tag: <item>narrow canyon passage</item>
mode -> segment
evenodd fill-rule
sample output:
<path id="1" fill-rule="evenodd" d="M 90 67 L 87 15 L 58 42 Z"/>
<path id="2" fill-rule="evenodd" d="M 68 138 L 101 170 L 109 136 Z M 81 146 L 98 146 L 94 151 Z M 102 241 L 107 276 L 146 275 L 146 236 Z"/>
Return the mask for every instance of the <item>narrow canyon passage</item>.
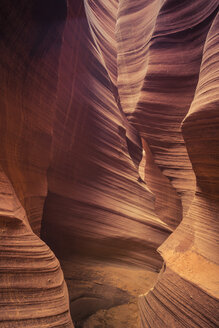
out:
<path id="1" fill-rule="evenodd" d="M 0 255 L 0 328 L 219 328 L 219 254 L 218 250 L 219 192 L 219 17 L 217 0 L 82 0 L 0 0 Z"/>

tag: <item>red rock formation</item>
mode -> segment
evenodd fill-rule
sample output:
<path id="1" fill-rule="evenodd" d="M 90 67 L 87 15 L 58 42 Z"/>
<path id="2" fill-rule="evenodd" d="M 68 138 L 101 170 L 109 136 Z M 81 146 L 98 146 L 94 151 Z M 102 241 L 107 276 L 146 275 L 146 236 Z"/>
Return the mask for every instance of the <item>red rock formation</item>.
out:
<path id="1" fill-rule="evenodd" d="M 123 111 L 129 116 L 135 109 L 140 96 L 140 92 L 142 88 L 148 65 L 149 56 L 148 52 L 151 38 L 154 30 L 158 13 L 163 2 L 163 0 L 141 0 L 137 1 L 127 0 L 120 0 L 117 14 L 116 12 L 117 19 L 115 33 L 114 31 L 117 44 L 118 85 L 118 86 L 121 103 Z"/>
<path id="2" fill-rule="evenodd" d="M 207 196 L 200 195 L 200 184 L 206 183 L 206 177 L 209 173 L 205 169 L 209 159 L 200 164 L 201 159 L 200 154 L 205 152 L 208 139 L 212 140 L 212 147 L 208 148 L 211 158 L 217 146 L 215 139 L 217 126 L 209 125 L 209 119 L 206 123 L 208 134 L 196 135 L 199 122 L 199 116 L 191 113 L 183 124 L 184 137 L 195 172 L 197 174 L 195 164 L 198 168 L 198 192 L 193 200 L 195 189 L 195 178 L 181 131 L 181 124 L 187 113 L 194 96 L 199 74 L 203 50 L 207 34 L 218 9 L 216 1 L 211 1 L 206 5 L 203 0 L 196 4 L 186 3 L 180 5 L 175 1 L 155 2 L 149 2 L 158 14 L 154 21 L 146 21 L 145 26 L 141 21 L 145 16 L 145 8 L 149 9 L 149 3 L 135 5 L 126 1 L 120 1 L 117 15 L 118 19 L 115 31 L 118 44 L 118 75 L 117 86 L 122 108 L 139 131 L 143 139 L 143 145 L 146 153 L 145 172 L 145 178 L 148 185 L 156 196 L 155 205 L 156 214 L 171 227 L 176 227 L 184 216 L 183 222 L 168 240 L 160 249 L 166 263 L 167 268 L 160 276 L 159 282 L 148 296 L 140 298 L 140 306 L 142 318 L 142 325 L 146 327 L 183 326 L 187 324 L 194 327 L 199 326 L 214 327 L 218 324 L 217 317 L 212 319 L 213 311 L 217 308 L 218 302 L 216 274 L 218 268 L 215 264 L 217 254 L 215 246 L 217 237 L 215 224 L 217 203 L 215 199 L 216 189 L 212 191 L 212 199 Z M 202 90 L 211 75 L 210 86 L 216 81 L 217 71 L 213 74 L 208 72 L 201 87 L 202 99 L 196 107 L 206 105 L 206 92 Z M 208 241 L 204 233 L 207 221 L 201 219 L 205 211 L 212 227 L 209 231 Z M 216 162 L 215 157 L 210 166 L 210 176 L 216 178 Z M 208 281 L 206 275 L 208 268 L 212 275 L 212 282 Z M 142 88 L 142 77 L 144 73 L 146 77 Z M 204 56 L 209 63 L 209 54 Z M 130 23 L 132 21 L 136 23 L 135 28 Z M 201 303 L 199 299 L 199 293 L 203 298 Z M 213 99 L 218 99 L 214 91 Z M 115 13 L 110 12 L 111 16 L 116 17 Z M 180 286 L 182 291 L 176 294 Z M 208 114 L 212 116 L 210 108 Z M 104 26 L 101 33 L 104 35 Z M 194 101 L 196 105 L 196 95 Z"/>
<path id="3" fill-rule="evenodd" d="M 100 61 L 100 55 L 94 43 L 90 45 L 90 36 L 87 22 L 81 7 L 80 19 L 76 20 L 69 19 L 66 24 L 63 36 L 63 41 L 60 59 L 57 109 L 54 124 L 54 138 L 51 161 L 51 165 L 48 176 L 49 190 L 44 209 L 43 237 L 53 248 L 60 257 L 72 257 L 72 254 L 79 254 L 113 258 L 133 262 L 142 262 L 144 258 L 149 267 L 157 270 L 160 265 L 160 259 L 155 250 L 169 234 L 169 228 L 159 220 L 154 213 L 153 196 L 144 183 L 138 181 L 139 175 L 136 167 L 140 150 L 140 144 L 137 134 L 134 129 L 129 126 L 127 120 L 121 113 L 115 100 L 107 71 Z M 80 30 L 81 35 L 80 39 L 71 39 L 76 32 Z M 73 5 L 69 7 L 70 18 L 74 9 Z M 135 153 L 136 160 L 132 161 L 130 154 Z M 66 91 L 66 81 L 71 84 Z M 68 74 L 65 72 L 68 64 Z"/>
<path id="4" fill-rule="evenodd" d="M 65 21 L 67 7 L 65 1 L 48 1 L 46 7 L 44 1 L 1 1 L 0 7 L 1 25 L 1 38 L 0 42 L 1 52 L 0 82 L 1 86 L 0 107 L 1 118 L 0 143 L 0 164 L 3 168 L 1 172 L 0 211 L 0 248 L 0 274 L 1 278 L 0 295 L 1 308 L 0 313 L 0 327 L 73 327 L 69 312 L 68 296 L 62 272 L 58 261 L 48 246 L 32 232 L 39 234 L 40 230 L 44 201 L 48 191 L 47 182 L 47 171 L 50 161 L 54 107 L 56 99 L 56 89 L 58 77 L 58 65 L 62 32 Z"/>
<path id="5" fill-rule="evenodd" d="M 1 89 L 0 100 L 1 120 L 0 143 L 1 186 L 0 197 L 1 255 L 0 271 L 3 277 L 0 287 L 2 307 L 0 318 L 3 327 L 73 327 L 69 317 L 67 294 L 58 260 L 46 244 L 50 246 L 60 260 L 69 289 L 72 319 L 80 324 L 89 315 L 102 308 L 108 308 L 129 302 L 134 295 L 110 282 L 106 274 L 111 262 L 158 271 L 162 265 L 162 257 L 165 262 L 157 284 L 149 294 L 140 297 L 139 306 L 143 327 L 217 327 L 216 309 L 218 305 L 217 275 L 218 269 L 217 232 L 218 192 L 218 129 L 217 120 L 218 92 L 216 85 L 218 75 L 216 46 L 218 42 L 217 0 L 190 2 L 152 0 L 140 1 L 122 0 L 75 1 L 51 0 L 21 0 L 18 7 L 12 0 L 2 0 L 0 5 L 1 19 Z M 95 261 L 102 261 L 103 267 L 95 265 L 101 280 L 101 285 L 94 276 Z M 174 229 L 174 233 L 164 242 Z M 141 162 L 143 145 L 144 156 Z"/>
<path id="6" fill-rule="evenodd" d="M 159 278 L 158 282 L 152 291 L 147 296 L 141 296 L 139 303 L 143 327 L 197 327 L 218 327 L 219 323 L 218 302 L 219 293 L 218 266 L 218 250 L 217 246 L 218 234 L 217 224 L 218 218 L 218 160 L 218 144 L 219 140 L 218 111 L 218 72 L 216 67 L 218 63 L 218 16 L 212 21 L 212 14 L 210 17 L 201 24 L 208 33 L 206 41 L 203 42 L 204 48 L 198 84 L 190 109 L 182 125 L 182 130 L 188 152 L 197 180 L 196 194 L 192 204 L 182 222 L 176 230 L 159 249 L 165 261 L 165 267 Z"/>
<path id="7" fill-rule="evenodd" d="M 10 179 L 21 203 L 27 211 L 28 219 L 34 231 L 39 234 L 44 202 L 47 192 L 47 179 L 46 175 L 50 161 L 54 108 L 56 100 L 56 92 L 58 77 L 59 58 L 62 34 L 66 16 L 66 2 L 56 0 L 55 4 L 49 0 L 46 7 L 43 1 L 25 1 L 20 1 L 20 8 L 12 1 L 1 1 L 0 7 L 1 19 L 1 72 L 0 76 L 1 92 L 1 120 L 0 159 L 5 172 Z"/>
<path id="8" fill-rule="evenodd" d="M 121 110 L 115 89 L 111 84 L 111 78 L 115 83 L 116 74 L 107 61 L 108 55 L 95 44 L 91 42 L 91 35 L 83 6 L 78 2 L 65 3 L 57 0 L 46 5 L 41 1 L 22 1 L 20 10 L 10 1 L 1 2 L 2 28 L 2 42 L 1 79 L 2 83 L 1 106 L 1 139 L 0 162 L 18 198 L 26 212 L 28 221 L 34 232 L 39 234 L 43 212 L 42 237 L 56 252 L 61 260 L 70 259 L 70 269 L 73 264 L 73 257 L 77 254 L 138 264 L 156 271 L 161 267 L 162 261 L 156 249 L 172 231 L 154 214 L 154 197 L 139 177 L 138 166 L 141 156 L 140 140 L 135 129 L 131 127 Z M 24 284 L 24 296 L 20 290 L 14 301 L 14 309 L 20 303 L 26 293 Z M 6 311 L 3 318 L 6 322 L 10 314 Z M 37 274 L 30 279 L 36 279 L 36 287 L 39 282 Z M 10 294 L 10 286 L 5 286 L 6 293 Z M 40 301 L 39 308 L 44 309 L 44 303 Z M 58 314 L 54 311 L 54 318 Z M 122 298 L 127 301 L 127 296 Z"/>
<path id="9" fill-rule="evenodd" d="M 14 327 L 73 327 L 68 309 L 68 294 L 63 275 L 58 261 L 48 246 L 33 233 L 30 226 L 24 210 L 16 196 L 10 183 L 1 168 L 0 173 L 0 188 L 1 192 L 0 203 L 0 231 L 1 235 L 0 244 L 0 272 L 1 280 L 0 284 L 1 298 L 0 316 L 1 326 L 5 328 Z"/>

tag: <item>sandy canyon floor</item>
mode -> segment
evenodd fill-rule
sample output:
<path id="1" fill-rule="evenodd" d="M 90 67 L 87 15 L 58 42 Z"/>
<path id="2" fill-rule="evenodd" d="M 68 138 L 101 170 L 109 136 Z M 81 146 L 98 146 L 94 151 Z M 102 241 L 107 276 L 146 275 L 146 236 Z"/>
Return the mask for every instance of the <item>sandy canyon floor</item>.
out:
<path id="1" fill-rule="evenodd" d="M 144 268 L 128 265 L 113 263 L 107 263 L 99 261 L 95 262 L 88 259 L 76 259 L 70 267 L 68 260 L 61 263 L 64 270 L 68 267 L 68 271 L 66 274 L 66 280 L 68 287 L 70 298 L 70 305 L 75 326 L 79 328 L 140 328 L 140 320 L 138 308 L 138 296 L 148 291 L 153 287 L 157 280 L 158 274 L 144 269 Z"/>

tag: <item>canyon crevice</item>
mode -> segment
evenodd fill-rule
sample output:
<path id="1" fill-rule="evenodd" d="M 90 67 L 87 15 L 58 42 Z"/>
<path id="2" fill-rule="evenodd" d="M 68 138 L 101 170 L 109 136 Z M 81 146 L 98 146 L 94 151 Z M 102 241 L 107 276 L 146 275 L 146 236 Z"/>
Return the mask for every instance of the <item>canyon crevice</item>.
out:
<path id="1" fill-rule="evenodd" d="M 0 4 L 0 128 L 0 328 L 74 327 L 79 328 L 136 328 L 219 327 L 219 254 L 218 245 L 219 181 L 219 21 L 217 1 L 134 0 L 18 0 L 2 0 Z"/>

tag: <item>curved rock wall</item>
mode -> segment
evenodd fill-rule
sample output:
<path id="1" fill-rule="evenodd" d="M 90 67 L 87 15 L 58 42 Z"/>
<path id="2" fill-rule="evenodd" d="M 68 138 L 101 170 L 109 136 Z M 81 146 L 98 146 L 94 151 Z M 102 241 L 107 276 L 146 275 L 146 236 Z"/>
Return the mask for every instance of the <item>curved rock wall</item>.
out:
<path id="1" fill-rule="evenodd" d="M 57 107 L 54 125 L 54 134 L 51 163 L 48 173 L 49 192 L 45 203 L 42 234 L 43 238 L 47 241 L 61 258 L 66 258 L 74 254 L 115 259 L 123 259 L 127 262 L 142 262 L 148 265 L 152 270 L 158 270 L 161 264 L 160 258 L 155 251 L 168 235 L 171 230 L 154 213 L 154 197 L 143 182 L 139 180 L 139 176 L 137 166 L 141 157 L 141 147 L 140 140 L 135 129 L 130 126 L 118 107 L 109 78 L 110 74 L 107 70 L 107 64 L 103 66 L 101 62 L 99 48 L 95 43 L 91 43 L 88 24 L 82 6 L 79 18 L 71 19 L 71 13 L 74 9 L 74 5 L 70 3 L 68 8 L 70 17 L 65 26 L 60 61 L 59 80 L 57 92 Z M 76 31 L 80 31 L 81 35 L 74 40 L 71 36 L 76 35 Z M 86 6 L 88 13 L 92 10 L 87 2 Z M 136 154 L 133 159 L 130 154 Z"/>
<path id="2" fill-rule="evenodd" d="M 0 149 L 1 181 L 0 199 L 1 253 L 0 271 L 3 278 L 0 286 L 2 306 L 0 318 L 3 327 L 72 327 L 65 284 L 58 260 L 46 244 L 50 246 L 60 260 L 69 289 L 70 305 L 73 321 L 80 325 L 85 318 L 98 310 L 129 302 L 132 296 L 109 277 L 111 262 L 121 266 L 118 272 L 132 272 L 137 268 L 158 272 L 165 261 L 156 286 L 146 295 L 142 295 L 139 300 L 142 327 L 217 327 L 218 321 L 216 309 L 218 305 L 218 251 L 216 247 L 218 236 L 218 59 L 217 51 L 218 35 L 217 1 L 196 1 L 148 0 L 144 1 L 118 0 L 79 1 L 47 0 L 20 0 L 17 5 L 11 0 L 2 0 L 0 6 L 1 41 L 0 108 L 1 112 Z M 101 278 L 101 285 L 96 276 Z"/>
<path id="3" fill-rule="evenodd" d="M 54 109 L 58 76 L 59 57 L 62 34 L 67 12 L 67 2 L 51 1 L 45 6 L 43 1 L 1 1 L 0 8 L 1 39 L 0 43 L 1 51 L 0 81 L 1 86 L 0 107 L 0 163 L 1 167 L 0 216 L 0 238 L 1 242 L 0 251 L 0 267 L 1 283 L 0 290 L 1 306 L 0 315 L 1 327 L 73 327 L 70 316 L 68 294 L 62 271 L 58 260 L 46 244 L 38 236 L 40 232 L 44 201 L 48 192 L 47 171 L 50 162 Z"/>
<path id="4" fill-rule="evenodd" d="M 64 267 L 65 273 L 70 271 L 69 282 L 75 274 L 71 269 L 76 255 L 139 265 L 158 272 L 163 262 L 156 249 L 168 236 L 171 229 L 159 219 L 154 211 L 154 197 L 139 176 L 138 165 L 141 159 L 141 141 L 135 129 L 130 125 L 122 112 L 115 86 L 116 74 L 107 61 L 108 56 L 92 39 L 84 8 L 80 2 L 64 2 L 57 0 L 45 3 L 41 1 L 20 1 L 20 9 L 11 1 L 1 1 L 2 46 L 1 67 L 1 139 L 0 162 L 11 184 L 12 189 L 25 211 L 30 235 L 36 238 L 32 231 L 42 237 L 52 248 L 61 261 L 70 260 Z M 26 293 L 25 280 L 14 300 L 13 308 L 19 307 Z M 34 303 L 33 298 L 38 298 L 37 285 L 42 286 L 38 271 L 29 278 L 37 281 L 33 288 L 33 295 L 29 302 Z M 118 300 L 113 296 L 113 304 L 128 301 L 127 295 L 116 291 Z M 16 314 L 7 310 L 2 318 L 5 325 Z M 45 313 L 45 320 L 27 322 L 40 326 L 51 323 Z M 10 297 L 13 285 L 4 285 L 5 293 Z M 39 299 L 39 308 L 43 312 L 46 307 L 43 301 Z M 24 325 L 22 316 L 18 317 L 19 323 L 14 321 L 14 325 Z M 76 291 L 70 288 L 70 299 L 74 299 Z M 64 297 L 60 303 L 67 310 L 67 301 Z M 27 309 L 25 319 L 31 320 L 32 316 Z M 83 305 L 79 310 L 83 314 L 87 305 Z M 21 260 L 25 261 L 26 253 L 21 256 Z M 52 315 L 58 318 L 57 310 Z M 114 67 L 116 67 L 116 60 L 114 55 Z M 58 266 L 55 259 L 50 260 Z M 73 308 L 72 315 L 78 311 Z"/>
<path id="5" fill-rule="evenodd" d="M 0 231 L 1 235 L 0 244 L 0 270 L 1 280 L 0 284 L 1 298 L 0 318 L 1 322 L 1 327 L 7 328 L 12 327 L 52 327 L 73 327 L 68 309 L 68 294 L 62 271 L 58 261 L 55 256 L 46 244 L 32 232 L 24 210 L 15 194 L 14 190 L 2 169 L 0 171 L 0 188 L 1 192 L 0 203 Z"/>
<path id="6" fill-rule="evenodd" d="M 218 71 L 216 67 L 218 60 L 217 46 L 218 42 L 218 28 L 219 16 L 217 15 L 212 24 L 205 43 L 200 71 L 199 79 L 194 98 L 189 111 L 182 125 L 183 134 L 191 161 L 197 178 L 197 187 L 195 197 L 187 215 L 177 229 L 159 249 L 165 261 L 166 265 L 154 289 L 146 296 L 141 297 L 139 303 L 142 317 L 143 327 L 167 327 L 171 326 L 182 327 L 186 325 L 193 327 L 217 327 L 219 323 L 218 304 L 219 291 L 218 286 L 218 249 L 217 245 L 218 235 L 218 150 L 219 137 L 218 132 L 218 83 Z"/>
<path id="7" fill-rule="evenodd" d="M 217 62 L 216 57 L 212 52 L 218 43 L 212 31 L 217 31 L 214 18 L 218 10 L 217 1 L 189 3 L 180 4 L 175 1 L 153 1 L 135 4 L 128 1 L 119 1 L 115 32 L 118 52 L 117 59 L 117 90 L 121 107 L 140 134 L 145 152 L 144 169 L 145 181 L 155 196 L 155 210 L 160 219 L 167 223 L 173 230 L 183 220 L 179 227 L 159 249 L 166 263 L 156 286 L 146 297 L 142 296 L 139 302 L 143 327 L 179 327 L 187 325 L 194 327 L 217 327 L 218 319 L 214 312 L 218 305 L 217 256 L 217 228 L 215 223 L 217 215 L 217 191 L 215 187 L 217 179 L 217 114 L 211 114 L 212 106 L 216 112 L 218 98 L 216 86 L 218 72 L 215 68 Z M 183 135 L 181 129 L 181 124 L 192 102 L 191 109 L 183 124 Z M 154 9 L 150 19 L 146 19 L 150 7 Z M 212 185 L 207 184 L 209 171 Z M 205 152 L 209 155 L 202 162 L 202 157 Z M 202 117 L 198 112 L 195 108 L 201 108 Z M 196 179 L 194 173 L 197 175 L 197 190 L 195 194 Z M 205 115 L 203 106 L 209 110 Z M 116 17 L 115 13 L 108 12 L 110 15 Z M 206 276 L 211 272 L 211 280 Z M 210 187 L 211 195 L 206 194 Z M 201 184 L 206 190 L 200 190 Z M 203 62 L 200 70 L 203 53 Z M 211 118 L 214 124 L 209 123 Z M 211 91 L 206 90 L 206 85 Z M 197 114 L 191 114 L 194 110 Z"/>
<path id="8" fill-rule="evenodd" d="M 201 48 L 203 53 L 198 83 L 191 106 L 182 124 L 182 132 L 196 178 L 197 184 L 195 196 L 189 209 L 181 224 L 159 249 L 165 261 L 165 265 L 154 288 L 149 294 L 140 297 L 139 304 L 143 327 L 197 327 L 218 327 L 219 322 L 218 303 L 219 291 L 218 270 L 218 249 L 217 245 L 218 235 L 218 143 L 219 139 L 218 128 L 218 55 L 217 49 L 218 45 L 218 14 L 216 18 L 211 16 L 201 24 L 208 33 Z"/>
<path id="9" fill-rule="evenodd" d="M 18 8 L 14 1 L 1 1 L 0 7 L 1 19 L 1 100 L 1 121 L 0 158 L 2 166 L 12 183 L 18 197 L 27 212 L 28 219 L 34 231 L 39 235 L 44 201 L 47 194 L 47 180 L 46 173 L 49 166 L 51 149 L 53 121 L 57 87 L 59 58 L 62 34 L 67 12 L 67 5 L 65 1 L 61 2 L 56 0 L 55 4 L 49 3 L 45 9 L 43 1 L 19 1 L 20 7 Z"/>

